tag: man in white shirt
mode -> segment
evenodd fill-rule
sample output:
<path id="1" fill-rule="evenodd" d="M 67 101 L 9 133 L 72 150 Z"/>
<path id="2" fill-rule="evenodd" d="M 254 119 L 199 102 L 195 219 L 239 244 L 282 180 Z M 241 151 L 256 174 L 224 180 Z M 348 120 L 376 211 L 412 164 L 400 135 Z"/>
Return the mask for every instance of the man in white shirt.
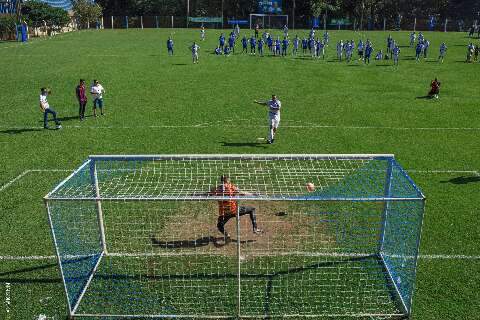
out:
<path id="1" fill-rule="evenodd" d="M 191 47 L 190 47 L 192 54 L 193 64 L 198 63 L 199 57 L 198 52 L 200 48 L 201 47 L 197 45 L 195 41 Z"/>
<path id="2" fill-rule="evenodd" d="M 48 124 L 48 114 L 51 113 L 56 124 L 56 129 L 61 129 L 62 127 L 59 122 L 57 118 L 56 112 L 52 109 L 50 107 L 48 102 L 47 97 L 50 92 L 50 90 L 46 88 L 41 88 L 40 102 L 40 106 L 39 104 L 41 110 L 44 114 L 44 129 L 49 129 Z"/>
<path id="3" fill-rule="evenodd" d="M 93 84 L 90 91 L 92 95 L 93 101 L 93 113 L 94 117 L 97 117 L 96 113 L 97 105 L 100 110 L 102 116 L 103 114 L 104 116 L 103 107 L 103 93 L 105 93 L 105 91 L 102 85 L 100 84 L 98 80 L 93 80 Z"/>
<path id="4" fill-rule="evenodd" d="M 262 105 L 268 106 L 269 110 L 269 123 L 270 127 L 268 143 L 270 144 L 274 144 L 275 135 L 279 125 L 280 121 L 280 114 L 281 104 L 280 100 L 277 99 L 276 95 L 272 95 L 272 99 L 268 101 L 262 101 L 254 100 L 255 103 Z"/>

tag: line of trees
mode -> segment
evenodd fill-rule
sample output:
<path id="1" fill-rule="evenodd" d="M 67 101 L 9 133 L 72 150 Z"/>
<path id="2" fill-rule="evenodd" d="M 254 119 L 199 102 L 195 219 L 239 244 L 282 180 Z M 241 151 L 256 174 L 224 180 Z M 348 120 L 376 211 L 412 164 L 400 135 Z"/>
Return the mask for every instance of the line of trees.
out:
<path id="1" fill-rule="evenodd" d="M 307 17 L 322 15 L 326 13 L 331 16 L 356 18 L 367 17 L 384 17 L 394 19 L 399 15 L 406 17 L 436 15 L 440 18 L 476 18 L 473 16 L 480 16 L 480 1 L 476 0 L 283 0 L 284 13 L 292 14 L 295 7 L 295 15 Z M 250 13 L 256 12 L 258 7 L 258 0 L 96 0 L 104 9 L 104 15 L 161 15 L 187 16 L 187 6 L 191 16 L 221 16 L 223 11 L 223 15 L 229 17 L 246 17 Z"/>

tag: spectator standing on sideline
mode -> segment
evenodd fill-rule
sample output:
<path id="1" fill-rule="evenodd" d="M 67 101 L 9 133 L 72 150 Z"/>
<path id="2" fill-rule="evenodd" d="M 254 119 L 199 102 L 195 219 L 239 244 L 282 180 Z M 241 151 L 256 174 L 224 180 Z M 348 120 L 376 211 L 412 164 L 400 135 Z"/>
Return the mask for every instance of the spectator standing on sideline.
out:
<path id="1" fill-rule="evenodd" d="M 80 83 L 79 84 L 76 88 L 76 96 L 79 103 L 79 117 L 80 121 L 86 120 L 85 119 L 85 110 L 87 102 L 87 98 L 85 85 L 85 81 L 84 79 L 80 79 Z"/>
<path id="2" fill-rule="evenodd" d="M 93 101 L 93 113 L 94 117 L 97 117 L 96 111 L 97 107 L 99 108 L 102 116 L 104 115 L 103 108 L 103 95 L 105 91 L 103 87 L 99 82 L 98 80 L 93 80 L 93 84 L 90 91 L 92 95 Z"/>

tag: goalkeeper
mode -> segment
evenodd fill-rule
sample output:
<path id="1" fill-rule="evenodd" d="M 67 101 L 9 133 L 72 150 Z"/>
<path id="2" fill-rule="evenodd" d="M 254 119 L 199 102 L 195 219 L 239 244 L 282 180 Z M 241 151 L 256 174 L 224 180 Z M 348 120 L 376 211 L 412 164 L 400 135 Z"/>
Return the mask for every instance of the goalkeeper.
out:
<path id="1" fill-rule="evenodd" d="M 236 217 L 238 211 L 239 216 L 249 214 L 254 234 L 261 234 L 263 231 L 257 227 L 256 218 L 256 209 L 251 206 L 242 206 L 238 207 L 238 202 L 235 200 L 223 200 L 218 202 L 219 208 L 219 213 L 217 225 L 218 230 L 228 239 L 230 236 L 225 230 L 225 224 L 232 218 Z M 226 175 L 222 175 L 220 179 L 221 184 L 209 192 L 209 195 L 214 196 L 219 196 L 232 197 L 239 195 L 249 196 L 254 194 L 240 191 L 235 185 L 231 183 L 229 177 Z"/>

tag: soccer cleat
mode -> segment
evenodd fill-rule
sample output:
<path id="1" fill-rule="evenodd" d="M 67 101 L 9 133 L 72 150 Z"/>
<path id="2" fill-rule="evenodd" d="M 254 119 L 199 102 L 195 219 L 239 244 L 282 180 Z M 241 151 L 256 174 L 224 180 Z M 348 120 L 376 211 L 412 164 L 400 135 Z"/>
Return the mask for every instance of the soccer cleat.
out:
<path id="1" fill-rule="evenodd" d="M 57 126 L 56 124 L 56 129 L 62 129 L 62 127 L 59 123 Z"/>
<path id="2" fill-rule="evenodd" d="M 263 234 L 264 231 L 262 229 L 256 228 L 253 230 L 253 233 L 258 235 L 259 234 Z"/>

